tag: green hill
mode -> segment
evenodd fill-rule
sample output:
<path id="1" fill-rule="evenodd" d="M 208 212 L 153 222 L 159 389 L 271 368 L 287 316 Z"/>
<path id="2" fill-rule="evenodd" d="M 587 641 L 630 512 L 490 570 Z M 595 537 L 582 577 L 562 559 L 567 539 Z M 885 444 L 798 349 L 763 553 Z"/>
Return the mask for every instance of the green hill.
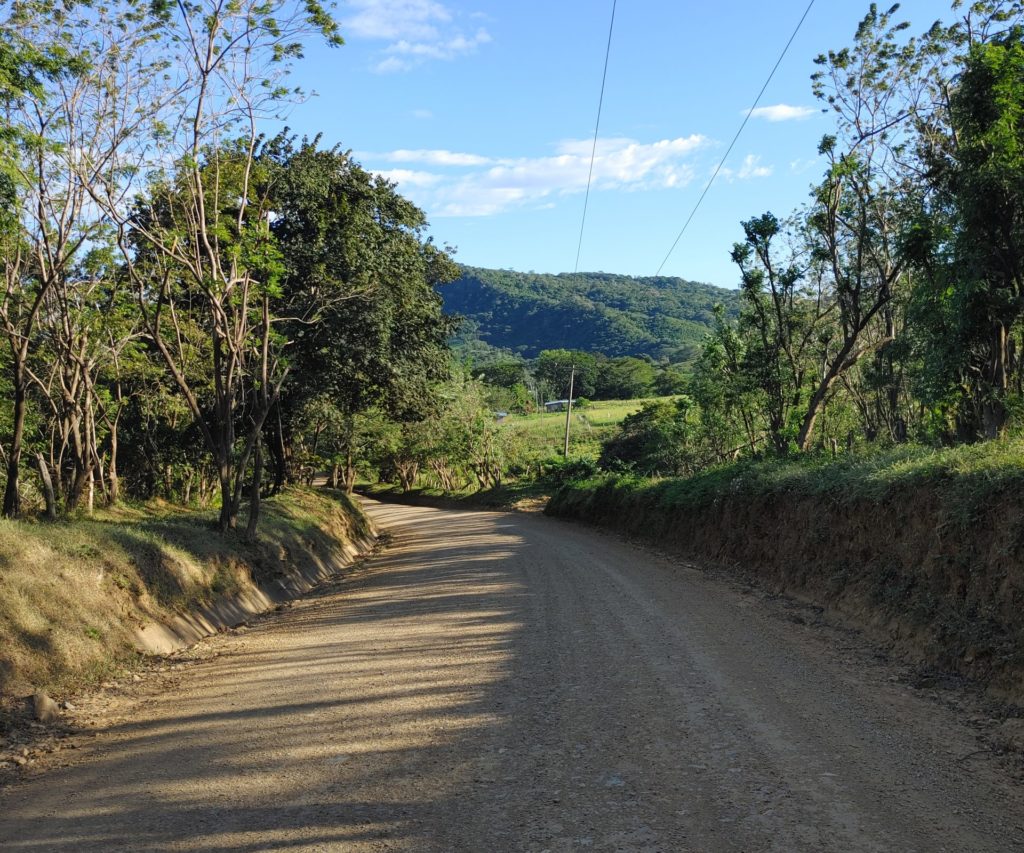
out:
<path id="1" fill-rule="evenodd" d="M 512 351 L 530 359 L 543 349 L 564 348 L 599 352 L 610 356 L 643 355 L 683 362 L 692 356 L 713 321 L 713 307 L 721 303 L 730 315 L 737 311 L 737 291 L 671 277 L 636 277 L 603 273 L 537 274 L 463 266 L 463 277 L 441 289 L 446 313 L 460 315 L 467 319 L 455 346 L 473 352 L 495 348 Z"/>

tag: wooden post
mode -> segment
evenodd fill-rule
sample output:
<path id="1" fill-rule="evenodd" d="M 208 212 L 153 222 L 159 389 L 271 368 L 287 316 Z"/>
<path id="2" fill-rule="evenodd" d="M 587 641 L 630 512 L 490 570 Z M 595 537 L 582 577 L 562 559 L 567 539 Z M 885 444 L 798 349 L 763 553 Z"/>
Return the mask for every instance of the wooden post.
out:
<path id="1" fill-rule="evenodd" d="M 571 369 L 569 393 L 566 414 L 564 446 L 564 458 L 568 459 L 569 449 L 569 441 L 570 421 L 572 406 L 572 402 L 574 387 L 574 374 L 575 368 L 573 364 Z"/>

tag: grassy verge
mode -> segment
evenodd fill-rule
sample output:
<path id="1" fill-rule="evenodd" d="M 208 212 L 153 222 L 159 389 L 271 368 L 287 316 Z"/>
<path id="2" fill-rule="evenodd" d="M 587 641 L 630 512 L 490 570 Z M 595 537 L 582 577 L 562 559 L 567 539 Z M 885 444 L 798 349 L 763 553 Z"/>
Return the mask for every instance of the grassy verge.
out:
<path id="1" fill-rule="evenodd" d="M 137 631 L 152 622 L 162 623 L 228 596 L 267 586 L 300 570 L 331 564 L 347 544 L 370 536 L 369 523 L 355 504 L 342 494 L 297 488 L 265 502 L 258 544 L 249 544 L 238 535 L 221 536 L 215 529 L 215 515 L 158 504 L 124 508 L 66 522 L 0 521 L 0 699 L 43 689 L 58 695 L 103 679 L 137 657 L 134 640 Z"/>
<path id="2" fill-rule="evenodd" d="M 901 447 L 870 454 L 846 456 L 834 461 L 825 457 L 791 460 L 748 461 L 713 469 L 692 477 L 654 479 L 625 476 L 608 476 L 570 484 L 557 499 L 561 502 L 598 497 L 605 502 L 612 496 L 664 509 L 689 510 L 738 495 L 752 497 L 781 496 L 820 498 L 835 507 L 865 501 L 880 501 L 904 490 L 934 487 L 943 489 L 943 506 L 953 520 L 965 525 L 979 512 L 984 512 L 992 493 L 1024 486 L 1024 440 L 938 450 L 920 447 Z"/>
<path id="3" fill-rule="evenodd" d="M 648 480 L 626 477 L 607 477 L 569 484 L 554 493 L 548 513 L 583 520 L 656 542 L 692 557 L 728 564 L 757 577 L 763 584 L 834 608 L 913 659 L 966 674 L 1019 701 L 1024 701 L 1024 517 L 1018 504 L 1024 483 L 1024 441 L 948 449 L 906 448 L 836 460 L 753 462 L 724 467 L 695 477 Z"/>
<path id="4" fill-rule="evenodd" d="M 570 420 L 570 455 L 575 458 L 584 457 L 596 458 L 599 454 L 601 443 L 626 416 L 639 410 L 643 404 L 650 401 L 645 399 L 591 401 L 583 408 L 574 408 Z M 508 427 L 517 431 L 524 437 L 529 448 L 528 453 L 531 458 L 543 459 L 562 455 L 564 445 L 564 433 L 566 416 L 564 412 L 542 412 L 529 415 L 509 415 L 504 422 Z"/>

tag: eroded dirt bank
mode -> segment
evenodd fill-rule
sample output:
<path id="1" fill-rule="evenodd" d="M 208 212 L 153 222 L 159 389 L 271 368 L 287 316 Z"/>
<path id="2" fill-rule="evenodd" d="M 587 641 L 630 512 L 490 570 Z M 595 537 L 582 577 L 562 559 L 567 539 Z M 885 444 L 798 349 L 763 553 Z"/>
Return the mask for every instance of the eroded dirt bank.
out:
<path id="1" fill-rule="evenodd" d="M 392 546 L 352 577 L 243 633 L 205 640 L 174 691 L 141 696 L 106 718 L 97 713 L 93 743 L 64 768 L 41 766 L 0 796 L 0 836 L 4 850 L 383 851 L 1002 851 L 1024 849 L 1024 797 L 1011 768 L 979 741 L 983 720 L 969 708 L 904 684 L 901 675 L 853 636 L 813 624 L 786 605 L 687 566 L 661 559 L 597 532 L 542 517 L 379 505 L 371 513 L 394 537 Z"/>
<path id="2" fill-rule="evenodd" d="M 1024 518 L 1019 509 L 1019 490 L 978 489 L 982 496 L 971 506 L 944 484 L 908 485 L 871 499 L 786 493 L 748 494 L 740 486 L 734 494 L 716 494 L 687 507 L 666 506 L 656 490 L 634 490 L 611 482 L 597 486 L 567 486 L 554 496 L 547 509 L 548 514 L 583 521 L 650 542 L 688 558 L 736 567 L 737 574 L 755 579 L 767 589 L 799 596 L 843 615 L 849 623 L 869 631 L 874 640 L 916 662 L 967 676 L 1002 698 L 1024 706 Z"/>

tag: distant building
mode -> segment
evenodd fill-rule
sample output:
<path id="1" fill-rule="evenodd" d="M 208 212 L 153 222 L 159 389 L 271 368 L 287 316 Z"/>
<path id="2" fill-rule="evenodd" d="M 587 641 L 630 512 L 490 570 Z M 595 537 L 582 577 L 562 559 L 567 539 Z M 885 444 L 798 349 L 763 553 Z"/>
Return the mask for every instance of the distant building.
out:
<path id="1" fill-rule="evenodd" d="M 570 400 L 566 399 L 549 401 L 544 403 L 545 411 L 548 412 L 559 412 L 564 411 L 568 408 Z M 577 401 L 573 399 L 572 401 L 574 405 Z"/>

